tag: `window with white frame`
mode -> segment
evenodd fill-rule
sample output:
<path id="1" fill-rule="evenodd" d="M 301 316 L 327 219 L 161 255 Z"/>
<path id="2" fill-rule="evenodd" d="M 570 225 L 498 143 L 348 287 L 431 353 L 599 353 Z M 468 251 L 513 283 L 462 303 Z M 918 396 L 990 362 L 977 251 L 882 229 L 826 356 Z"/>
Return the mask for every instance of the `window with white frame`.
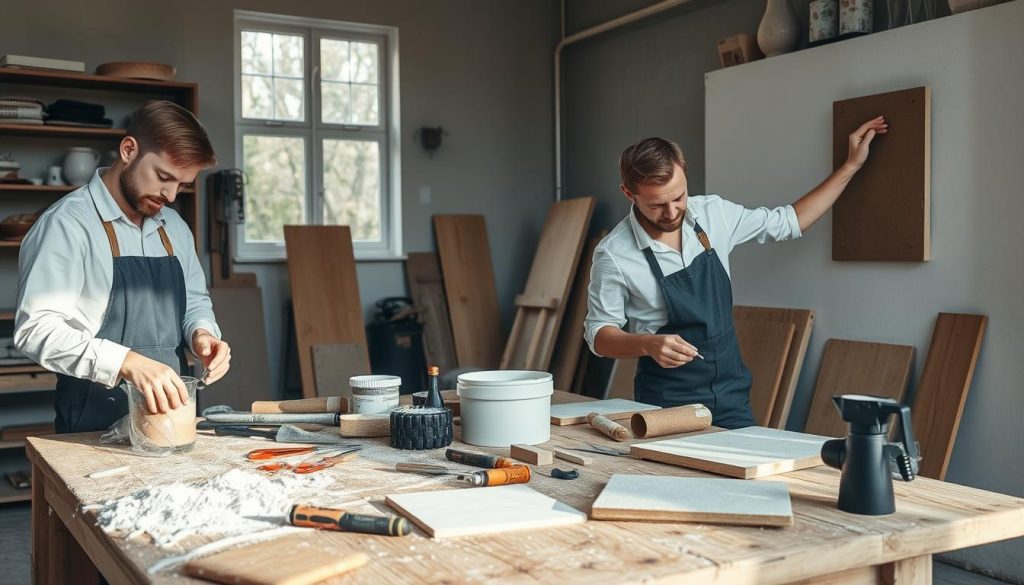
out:
<path id="1" fill-rule="evenodd" d="M 236 159 L 247 175 L 245 221 L 235 233 L 237 260 L 277 260 L 285 258 L 283 227 L 290 224 L 349 225 L 357 259 L 393 258 L 401 255 L 397 28 L 235 11 Z"/>

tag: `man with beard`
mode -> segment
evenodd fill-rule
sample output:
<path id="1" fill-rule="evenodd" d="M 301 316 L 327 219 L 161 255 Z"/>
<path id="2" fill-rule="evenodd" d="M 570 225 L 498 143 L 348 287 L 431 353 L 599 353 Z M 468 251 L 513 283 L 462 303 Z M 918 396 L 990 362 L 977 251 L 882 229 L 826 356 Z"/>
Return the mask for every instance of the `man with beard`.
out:
<path id="1" fill-rule="evenodd" d="M 203 127 L 189 111 L 168 101 L 150 101 L 134 113 L 111 167 L 98 170 L 89 183 L 65 196 L 44 213 L 24 239 L 19 258 L 20 275 L 14 340 L 17 347 L 27 356 L 58 375 L 55 403 L 57 433 L 103 430 L 128 412 L 127 395 L 117 386 L 127 380 L 143 394 L 150 413 L 166 413 L 189 400 L 180 376 L 186 372 L 185 349 L 191 349 L 205 367 L 205 383 L 213 383 L 229 370 L 230 348 L 220 337 L 191 231 L 178 214 L 168 207 L 184 188 L 191 187 L 200 171 L 215 164 L 215 154 Z"/>
<path id="2" fill-rule="evenodd" d="M 711 411 L 714 425 L 730 429 L 755 425 L 749 402 L 751 375 L 742 362 L 734 330 L 728 256 L 733 247 L 754 239 L 760 243 L 798 238 L 829 209 L 867 159 L 871 140 L 889 129 L 882 116 L 864 123 L 849 138 L 848 160 L 817 187 L 791 205 L 774 208 L 748 209 L 714 195 L 689 196 L 685 160 L 677 144 L 660 138 L 648 138 L 626 148 L 620 158 L 621 190 L 632 205 L 629 214 L 602 240 L 595 251 L 588 294 L 589 308 L 584 335 L 594 354 L 614 358 L 639 358 L 634 385 L 636 401 L 667 407 L 701 402 Z"/>

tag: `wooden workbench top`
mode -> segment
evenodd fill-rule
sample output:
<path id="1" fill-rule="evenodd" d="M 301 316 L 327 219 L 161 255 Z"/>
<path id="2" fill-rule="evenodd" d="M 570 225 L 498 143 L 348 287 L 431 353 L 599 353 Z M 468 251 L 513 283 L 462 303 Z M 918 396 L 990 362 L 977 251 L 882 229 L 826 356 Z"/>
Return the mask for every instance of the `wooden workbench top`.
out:
<path id="1" fill-rule="evenodd" d="M 394 538 L 309 530 L 292 536 L 331 546 L 338 554 L 364 550 L 371 558 L 368 565 L 331 583 L 383 583 L 544 582 L 600 584 L 671 578 L 672 583 L 786 583 L 1024 535 L 1024 499 L 922 478 L 909 483 L 895 482 L 897 513 L 880 517 L 857 516 L 836 510 L 839 472 L 824 466 L 759 480 L 787 482 L 791 491 L 795 525 L 779 529 L 688 524 L 592 521 L 576 526 L 434 541 L 417 529 L 410 537 Z M 191 537 L 175 550 L 159 549 L 143 539 L 112 538 L 96 528 L 93 513 L 80 511 L 83 506 L 119 497 L 151 485 L 207 479 L 238 467 L 256 467 L 243 458 L 247 450 L 274 444 L 265 440 L 200 435 L 193 453 L 164 458 L 140 457 L 125 448 L 100 445 L 97 433 L 31 438 L 27 450 L 36 470 L 44 477 L 46 498 L 97 566 L 114 582 L 199 583 L 171 570 L 146 574 L 153 563 L 218 539 Z M 336 482 L 318 493 L 313 503 L 371 513 L 392 512 L 382 501 L 385 495 L 402 491 L 463 488 L 450 480 L 386 471 L 397 461 L 444 463 L 443 450 L 413 453 L 391 450 L 383 439 L 363 439 L 365 446 L 359 459 L 325 471 Z M 579 480 L 563 481 L 536 474 L 530 486 L 586 513 L 612 473 L 700 476 L 707 474 L 658 463 L 588 453 L 595 463 L 582 468 Z M 585 426 L 551 427 L 552 439 L 542 447 L 584 447 L 587 442 L 627 449 L 625 444 L 615 444 Z M 103 480 L 85 478 L 89 472 L 129 464 L 130 473 Z M 507 455 L 507 450 L 478 448 L 455 443 L 455 447 Z M 556 393 L 555 402 L 578 400 L 579 396 Z M 556 460 L 556 466 L 571 467 L 567 462 Z"/>

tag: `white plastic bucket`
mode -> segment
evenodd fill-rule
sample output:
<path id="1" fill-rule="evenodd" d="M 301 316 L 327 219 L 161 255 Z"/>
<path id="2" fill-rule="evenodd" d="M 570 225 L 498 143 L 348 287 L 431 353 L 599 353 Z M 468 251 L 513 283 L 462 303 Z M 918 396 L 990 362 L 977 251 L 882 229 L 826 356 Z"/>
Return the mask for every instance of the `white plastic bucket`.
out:
<path id="1" fill-rule="evenodd" d="M 507 447 L 513 444 L 525 444 L 532 445 L 547 442 L 550 438 L 550 404 L 553 391 L 553 379 L 551 373 L 536 371 L 496 370 L 466 373 L 458 376 L 457 391 L 460 398 L 461 426 L 461 440 L 469 444 L 488 447 Z"/>

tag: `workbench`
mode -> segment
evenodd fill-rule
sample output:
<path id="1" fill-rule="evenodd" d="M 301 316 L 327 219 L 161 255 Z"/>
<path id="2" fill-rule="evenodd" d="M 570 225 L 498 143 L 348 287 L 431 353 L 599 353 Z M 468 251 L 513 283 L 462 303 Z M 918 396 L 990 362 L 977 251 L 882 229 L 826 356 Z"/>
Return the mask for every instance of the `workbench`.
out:
<path id="1" fill-rule="evenodd" d="M 692 524 L 590 521 L 576 526 L 434 541 L 418 530 L 403 538 L 298 529 L 286 538 L 301 538 L 343 554 L 362 550 L 370 556 L 369 564 L 331 583 L 587 583 L 659 582 L 707 584 L 851 583 L 930 584 L 933 553 L 1024 536 L 1024 499 L 923 478 L 908 483 L 896 482 L 896 514 L 878 517 L 858 516 L 836 510 L 839 471 L 823 466 L 767 478 L 789 484 L 795 518 L 792 528 L 733 527 Z M 160 459 L 136 456 L 127 447 L 100 445 L 97 433 L 29 438 L 27 452 L 33 466 L 32 565 L 34 583 L 95 583 L 96 568 L 112 583 L 199 583 L 172 569 L 149 574 L 146 569 L 175 552 L 159 549 L 144 538 L 112 538 L 95 525 L 95 512 L 81 510 L 86 505 L 128 494 L 153 484 L 207 479 L 237 467 L 255 467 L 243 457 L 249 449 L 271 445 L 268 440 L 200 435 L 193 452 Z M 384 439 L 362 439 L 366 447 L 361 458 L 321 472 L 334 475 L 335 482 L 315 504 L 326 506 L 360 500 L 354 512 L 389 513 L 382 497 L 403 489 L 464 489 L 449 480 L 389 472 L 386 467 L 406 456 L 418 462 L 443 463 L 443 450 L 414 453 L 391 450 Z M 707 475 L 677 467 L 622 457 L 588 454 L 595 462 L 582 468 L 580 479 L 567 481 L 534 474 L 530 486 L 586 513 L 611 474 Z M 545 447 L 582 447 L 591 442 L 626 449 L 585 426 L 551 427 L 552 439 Z M 129 464 L 130 473 L 102 481 L 84 477 L 91 471 Z M 183 543 L 183 551 L 218 539 L 196 536 Z M 478 448 L 456 442 L 453 446 L 505 455 L 507 450 Z M 581 400 L 579 396 L 557 392 L 554 402 Z M 566 462 L 556 460 L 556 467 L 573 467 Z"/>

